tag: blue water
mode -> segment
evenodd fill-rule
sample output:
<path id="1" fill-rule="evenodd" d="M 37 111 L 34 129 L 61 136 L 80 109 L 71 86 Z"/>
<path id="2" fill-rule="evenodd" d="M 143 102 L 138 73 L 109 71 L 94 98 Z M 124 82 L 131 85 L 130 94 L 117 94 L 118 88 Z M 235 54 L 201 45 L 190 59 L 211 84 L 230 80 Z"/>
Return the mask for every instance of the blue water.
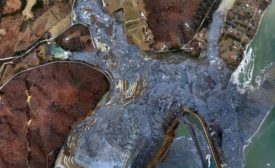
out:
<path id="1" fill-rule="evenodd" d="M 252 144 L 247 147 L 245 151 L 246 153 L 246 157 L 245 168 L 269 168 L 267 167 L 274 168 L 275 166 L 275 130 L 275 107 L 267 118 L 257 134 L 252 138 Z"/>
<path id="2" fill-rule="evenodd" d="M 254 65 L 252 67 L 250 70 L 252 73 L 250 84 L 252 85 L 256 85 L 258 79 L 260 79 L 262 75 L 268 67 L 275 64 L 275 24 L 274 20 L 275 12 L 275 4 L 274 0 L 270 7 L 263 18 L 259 31 L 250 46 L 252 49 L 254 56 L 254 60 L 249 63 Z M 275 107 L 270 113 L 264 122 L 259 131 L 252 139 L 252 143 L 245 149 L 245 157 L 246 159 L 244 168 L 275 168 L 275 122 Z M 275 92 L 274 95 L 275 98 Z"/>

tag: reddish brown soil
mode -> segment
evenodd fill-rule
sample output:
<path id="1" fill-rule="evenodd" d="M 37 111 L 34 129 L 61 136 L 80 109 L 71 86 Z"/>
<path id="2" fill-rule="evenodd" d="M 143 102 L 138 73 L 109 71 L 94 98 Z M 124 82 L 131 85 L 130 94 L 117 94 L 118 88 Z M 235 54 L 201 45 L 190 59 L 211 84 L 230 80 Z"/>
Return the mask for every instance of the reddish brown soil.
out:
<path id="1" fill-rule="evenodd" d="M 192 29 L 192 25 L 196 12 L 199 8 L 202 0 L 171 0 L 173 1 L 163 0 L 154 1 L 150 0 L 144 0 L 146 10 L 148 13 L 148 23 L 149 27 L 152 31 L 156 42 L 166 42 L 172 45 L 180 46 L 183 43 L 190 41 L 194 35 L 195 31 Z"/>
<path id="2" fill-rule="evenodd" d="M 4 58 L 13 56 L 14 54 L 14 49 L 16 42 L 17 44 L 17 39 L 20 32 L 20 26 L 22 25 L 23 21 L 23 17 L 20 15 L 10 15 L 12 16 L 8 16 L 1 18 L 0 23 L 0 30 L 2 30 L 2 33 L 0 33 L 0 48 L 1 46 L 0 53 L 0 58 Z"/>
<path id="3" fill-rule="evenodd" d="M 0 0 L 0 58 L 5 58 L 14 56 L 19 53 L 27 50 L 36 43 L 40 40 L 44 39 L 48 37 L 48 31 L 56 25 L 63 19 L 71 12 L 71 0 L 53 1 L 48 5 L 38 5 L 38 2 L 32 9 L 34 18 L 27 20 L 23 18 L 22 11 L 25 6 L 24 0 L 6 0 L 4 1 Z M 42 1 L 36 1 L 41 2 Z"/>
<path id="4" fill-rule="evenodd" d="M 6 3 L 4 7 L 3 14 L 6 14 L 15 12 L 20 10 L 21 6 L 22 5 L 21 0 L 6 0 Z"/>
<path id="5" fill-rule="evenodd" d="M 57 155 L 65 140 L 66 136 L 70 130 L 73 123 L 78 120 L 84 117 L 89 111 L 95 107 L 97 103 L 107 91 L 109 86 L 106 78 L 102 73 L 87 65 L 78 63 L 59 62 L 48 64 L 21 74 L 12 79 L 1 91 L 0 104 L 0 168 L 27 168 L 29 163 L 31 168 L 49 167 L 53 167 Z M 29 95 L 29 105 L 27 101 L 27 95 Z M 29 145 L 30 150 L 26 149 Z"/>
<path id="6" fill-rule="evenodd" d="M 77 24 L 72 26 L 59 36 L 58 37 L 56 40 L 56 41 L 63 49 L 71 51 L 92 51 L 95 49 L 93 45 L 89 29 L 85 26 L 81 24 Z"/>
<path id="7" fill-rule="evenodd" d="M 22 4 L 21 0 L 6 0 L 6 5 L 4 7 L 3 14 L 6 14 L 15 12 L 20 10 Z"/>

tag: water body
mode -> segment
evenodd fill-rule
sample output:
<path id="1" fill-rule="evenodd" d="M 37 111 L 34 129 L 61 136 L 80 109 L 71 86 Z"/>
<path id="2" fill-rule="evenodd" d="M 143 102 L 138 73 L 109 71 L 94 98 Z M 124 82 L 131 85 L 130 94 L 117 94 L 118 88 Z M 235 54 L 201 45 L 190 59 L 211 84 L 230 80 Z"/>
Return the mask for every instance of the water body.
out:
<path id="1" fill-rule="evenodd" d="M 183 53 L 165 53 L 165 59 L 157 59 L 149 53 L 141 53 L 137 47 L 128 43 L 124 36 L 123 13 L 120 12 L 111 17 L 104 11 L 100 0 L 78 0 L 75 8 L 76 22 L 81 22 L 89 26 L 98 50 L 92 54 L 82 53 L 73 53 L 71 60 L 83 61 L 95 65 L 101 69 L 106 70 L 111 74 L 110 82 L 112 87 L 108 99 L 97 108 L 95 113 L 74 129 L 68 139 L 68 146 L 75 144 L 74 153 L 70 156 L 66 156 L 60 160 L 60 167 L 70 161 L 74 162 L 85 167 L 145 167 L 161 145 L 167 128 L 173 117 L 178 114 L 181 106 L 193 107 L 208 123 L 213 123 L 221 127 L 222 133 L 222 142 L 223 158 L 229 167 L 238 168 L 243 164 L 243 152 L 242 148 L 255 131 L 270 108 L 270 95 L 273 90 L 272 80 L 267 80 L 265 84 L 261 89 L 241 95 L 236 91 L 236 87 L 231 82 L 231 71 L 227 69 L 218 55 L 218 36 L 223 28 L 224 14 L 220 12 L 216 12 L 209 32 L 208 47 L 205 55 L 197 59 L 185 57 Z M 186 157 L 188 167 L 202 167 L 193 141 L 189 138 L 183 138 L 181 142 L 185 146 L 181 154 Z M 204 158 L 208 157 L 207 148 L 202 151 Z M 201 144 L 206 148 L 207 144 Z"/>
<path id="2" fill-rule="evenodd" d="M 243 74 L 244 80 L 242 81 L 253 87 L 257 87 L 257 81 L 261 79 L 266 69 L 275 64 L 275 22 L 273 22 L 273 18 L 275 15 L 275 3 L 274 0 L 263 18 L 259 31 L 250 46 L 251 50 L 252 57 L 248 58 L 250 59 Z M 275 136 L 275 108 L 273 108 L 256 135 L 252 139 L 251 144 L 247 147 L 245 151 L 246 159 L 245 164 L 245 168 L 275 168 L 275 159 L 274 161 L 275 153 L 275 142 L 274 144 Z"/>
<path id="3" fill-rule="evenodd" d="M 246 149 L 246 157 L 245 168 L 269 168 L 267 167 L 274 168 L 275 166 L 275 159 L 274 161 L 275 153 L 275 142 L 274 144 L 275 134 L 274 130 L 275 128 L 275 108 L 274 108 L 269 115 L 262 126 L 257 134 L 252 138 L 252 142 Z"/>
<path id="4" fill-rule="evenodd" d="M 275 3 L 274 0 L 263 16 L 261 24 L 257 33 L 254 39 L 249 46 L 246 51 L 246 55 L 241 65 L 233 75 L 235 78 L 240 88 L 244 90 L 249 89 L 247 88 L 253 89 L 257 88 L 258 85 L 264 75 L 265 71 L 273 65 L 275 64 L 275 55 L 274 57 L 275 49 L 275 23 L 273 22 L 275 14 Z"/>

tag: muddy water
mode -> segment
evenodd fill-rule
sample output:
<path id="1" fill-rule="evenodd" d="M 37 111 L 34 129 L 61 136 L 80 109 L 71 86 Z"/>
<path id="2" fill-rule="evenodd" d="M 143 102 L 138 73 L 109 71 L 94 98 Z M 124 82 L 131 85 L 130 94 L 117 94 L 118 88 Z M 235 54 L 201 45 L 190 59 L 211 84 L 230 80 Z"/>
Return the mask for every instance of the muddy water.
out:
<path id="1" fill-rule="evenodd" d="M 82 53 L 74 53 L 70 60 L 78 60 L 93 64 L 101 69 L 109 72 L 112 89 L 107 97 L 96 110 L 94 114 L 90 116 L 73 131 L 68 139 L 66 150 L 73 152 L 63 160 L 69 162 L 64 164 L 60 161 L 59 167 L 69 164 L 76 164 L 86 167 L 145 167 L 160 147 L 165 136 L 165 132 L 174 116 L 178 115 L 181 106 L 187 106 L 196 110 L 209 123 L 213 123 L 220 126 L 223 132 L 222 145 L 218 147 L 223 150 L 223 160 L 230 167 L 241 167 L 243 160 L 243 147 L 271 108 L 272 101 L 270 95 L 274 89 L 260 86 L 259 90 L 245 92 L 245 94 L 240 94 L 235 85 L 230 82 L 231 74 L 219 57 L 217 44 L 220 32 L 223 27 L 224 14 L 217 12 L 209 33 L 209 47 L 199 59 L 188 58 L 182 53 L 166 53 L 162 60 L 154 59 L 157 55 L 141 53 L 137 47 L 128 43 L 124 35 L 123 14 L 120 12 L 110 17 L 102 8 L 101 0 L 78 0 L 75 7 L 76 21 L 88 24 L 98 50 L 92 54 Z M 182 143 L 191 146 L 182 153 L 190 151 L 192 155 L 187 155 L 186 161 L 191 161 L 189 167 L 201 167 L 197 151 L 190 147 L 194 144 L 191 139 L 185 138 Z M 203 159 L 209 156 L 208 149 L 202 150 Z M 272 78 L 265 81 L 273 87 Z"/>
<path id="2" fill-rule="evenodd" d="M 229 79 L 228 71 L 224 69 L 224 71 L 217 70 L 225 67 L 219 64 L 220 61 L 217 55 L 217 43 L 218 37 L 212 38 L 213 48 L 208 51 L 216 54 L 211 57 L 216 60 L 208 71 L 209 61 L 205 58 L 197 60 L 188 59 L 184 61 L 179 60 L 185 55 L 179 54 L 170 59 L 160 60 L 150 59 L 151 55 L 143 55 L 135 46 L 128 44 L 124 36 L 122 21 L 118 23 L 118 18 L 110 17 L 102 11 L 100 4 L 96 1 L 79 1 L 76 7 L 76 12 L 79 14 L 77 19 L 82 22 L 90 24 L 91 30 L 97 44 L 99 51 L 93 55 L 86 55 L 82 53 L 74 54 L 74 59 L 81 59 L 91 63 L 96 64 L 110 71 L 113 76 L 112 83 L 115 87 L 110 94 L 111 99 L 103 106 L 98 109 L 95 115 L 87 119 L 87 121 L 96 119 L 97 123 L 83 134 L 78 141 L 75 155 L 75 161 L 80 165 L 96 167 L 113 166 L 123 167 L 129 164 L 133 167 L 144 167 L 150 160 L 162 143 L 167 128 L 173 117 L 179 110 L 180 105 L 184 105 L 191 106 L 201 112 L 204 117 L 209 120 L 216 115 L 221 117 L 219 113 L 212 108 L 208 106 L 204 99 L 207 95 L 215 95 L 216 92 L 225 92 L 221 88 L 226 86 Z M 223 24 L 221 15 L 217 15 L 218 24 L 212 24 L 219 33 Z M 211 102 L 218 99 L 214 96 L 208 101 Z M 207 115 L 212 112 L 213 116 Z M 204 83 L 209 80 L 208 85 Z M 204 157 L 209 153 L 204 153 Z"/>
<path id="3" fill-rule="evenodd" d="M 247 83 L 241 86 L 250 86 L 251 89 L 257 87 L 257 83 L 262 77 L 266 69 L 275 64 L 275 25 L 273 21 L 273 18 L 275 14 L 275 4 L 274 0 L 272 4 L 263 18 L 261 27 L 260 27 L 259 31 L 254 40 L 251 44 L 249 48 L 251 48 L 250 54 L 248 58 L 249 62 L 247 62 L 242 75 L 242 84 Z M 275 154 L 275 142 L 274 144 L 275 136 L 274 132 L 275 128 L 275 108 L 273 108 L 257 134 L 252 138 L 251 143 L 246 149 L 245 152 L 246 155 L 245 168 L 262 168 L 275 167 L 275 159 L 274 161 Z M 274 95 L 275 98 L 275 92 Z"/>
<path id="4" fill-rule="evenodd" d="M 233 7 L 235 0 L 223 0 L 220 5 L 218 10 L 222 12 L 227 12 Z"/>

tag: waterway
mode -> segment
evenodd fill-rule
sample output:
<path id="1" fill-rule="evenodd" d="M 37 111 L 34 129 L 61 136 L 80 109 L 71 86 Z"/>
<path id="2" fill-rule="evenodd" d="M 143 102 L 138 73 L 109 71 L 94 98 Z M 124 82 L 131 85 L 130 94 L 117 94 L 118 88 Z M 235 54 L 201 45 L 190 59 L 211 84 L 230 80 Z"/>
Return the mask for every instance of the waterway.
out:
<path id="1" fill-rule="evenodd" d="M 275 23 L 273 18 L 275 15 L 275 3 L 274 0 L 264 16 L 259 30 L 255 38 L 248 48 L 248 52 L 246 66 L 244 66 L 243 73 L 239 76 L 242 80 L 243 88 L 248 87 L 254 89 L 262 77 L 266 70 L 275 64 Z M 251 142 L 245 149 L 245 168 L 275 168 L 275 142 L 274 144 L 275 136 L 275 107 L 270 113 L 265 120 L 258 132 L 251 140 Z"/>
<path id="2" fill-rule="evenodd" d="M 74 152 L 70 155 L 65 155 L 61 152 L 56 167 L 68 167 L 72 165 L 80 165 L 84 167 L 145 167 L 156 152 L 160 147 L 165 136 L 165 127 L 178 112 L 182 106 L 192 107 L 209 123 L 213 122 L 222 129 L 222 145 L 223 157 L 228 167 L 237 168 L 241 167 L 243 163 L 243 157 L 242 147 L 255 131 L 263 117 L 270 108 L 270 100 L 266 101 L 262 97 L 270 97 L 269 80 L 266 81 L 267 87 L 263 87 L 257 91 L 241 95 L 237 91 L 235 85 L 231 84 L 231 73 L 223 63 L 218 54 L 218 41 L 223 25 L 223 14 L 219 12 L 215 13 L 214 20 L 210 27 L 208 42 L 207 56 L 203 56 L 198 59 L 186 58 L 180 53 L 166 53 L 165 59 L 156 59 L 156 54 L 143 53 L 135 46 L 128 43 L 125 37 L 122 13 L 118 13 L 114 16 L 110 16 L 103 11 L 101 0 L 83 0 L 77 2 L 74 10 L 76 14 L 75 22 L 80 22 L 89 26 L 97 48 L 93 54 L 81 53 L 74 53 L 69 59 L 90 63 L 110 73 L 111 91 L 101 103 L 93 114 L 72 131 L 66 144 Z M 181 155 L 179 159 L 186 160 L 185 165 L 192 165 L 187 167 L 202 167 L 192 139 L 182 137 L 174 149 L 181 149 Z M 242 65 L 243 71 L 238 70 L 235 74 L 235 81 L 239 84 L 238 89 L 242 91 L 243 87 L 250 84 L 242 77 L 252 68 L 248 69 L 250 61 L 243 61 L 247 64 Z M 206 144 L 202 144 L 202 157 L 211 160 Z M 257 54 L 256 50 L 251 48 L 245 58 L 253 57 L 253 53 Z"/>

